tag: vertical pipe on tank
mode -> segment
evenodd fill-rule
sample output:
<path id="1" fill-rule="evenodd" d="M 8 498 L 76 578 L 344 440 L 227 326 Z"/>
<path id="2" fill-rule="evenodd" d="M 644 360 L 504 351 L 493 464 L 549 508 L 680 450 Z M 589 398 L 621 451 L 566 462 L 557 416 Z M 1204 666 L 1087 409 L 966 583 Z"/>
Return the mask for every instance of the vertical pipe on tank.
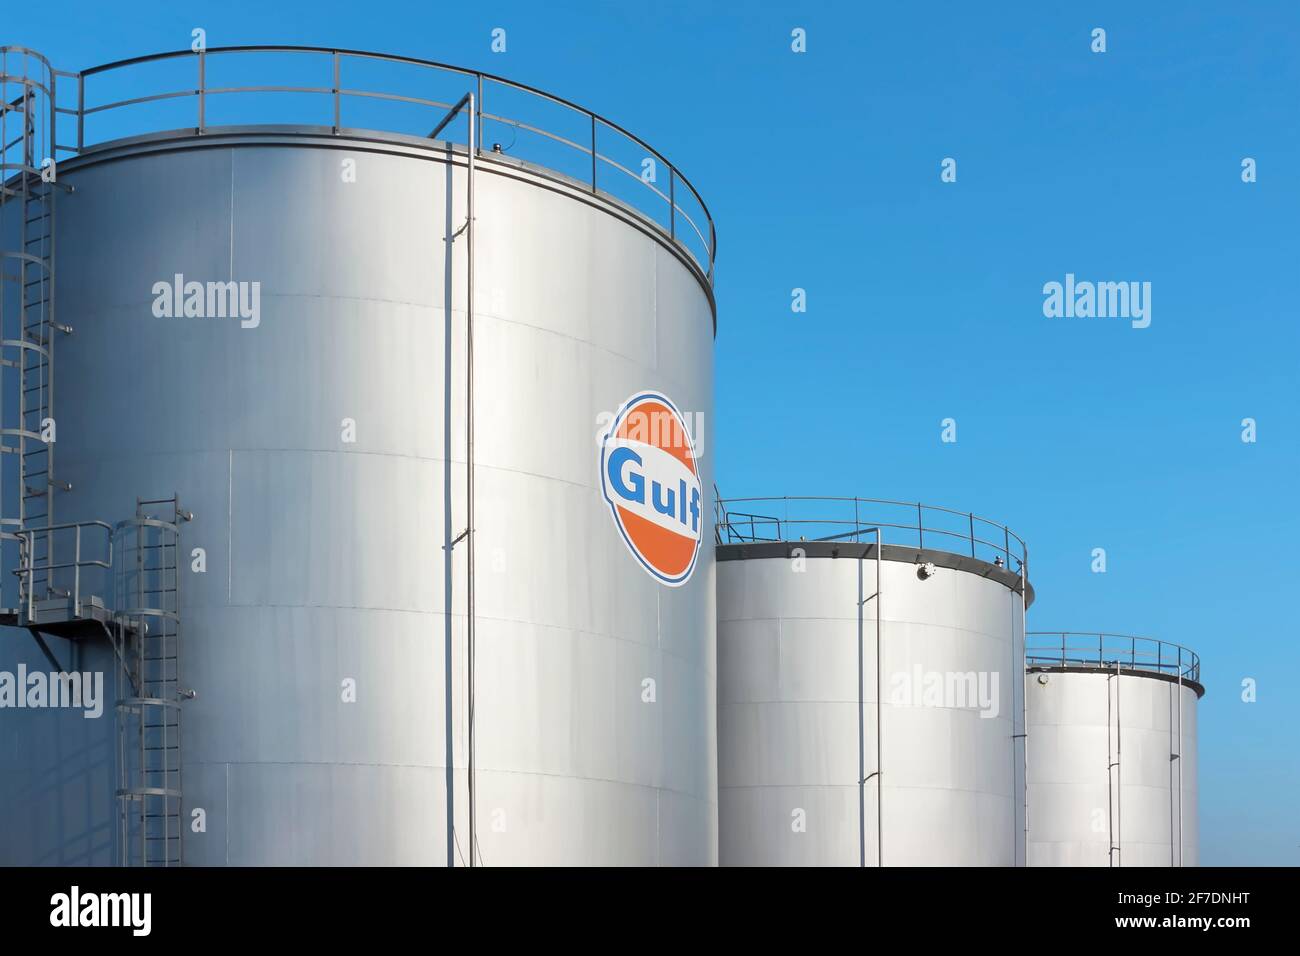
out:
<path id="1" fill-rule="evenodd" d="M 466 346 L 466 528 L 450 544 L 448 551 L 463 538 L 466 543 L 467 567 L 466 576 L 467 742 L 467 771 L 469 866 L 475 866 L 478 847 L 476 836 L 475 735 L 475 656 L 474 633 L 475 608 L 474 541 L 474 430 L 473 407 L 474 397 L 473 356 L 474 278 L 474 191 L 476 162 L 477 106 L 474 92 L 468 92 L 458 101 L 428 136 L 434 138 L 465 109 L 468 119 L 467 141 L 466 224 L 450 237 L 454 239 L 461 231 L 465 232 L 467 245 Z M 452 820 L 452 807 L 449 798 L 447 819 Z M 449 191 L 447 209 L 451 209 L 451 196 Z M 452 312 L 450 302 L 446 311 Z"/>
<path id="2" fill-rule="evenodd" d="M 1017 808 L 1014 798 L 1014 790 L 1016 775 L 1016 742 L 1017 738 L 1014 711 L 1014 685 L 1010 685 L 1012 697 L 1010 711 L 1011 734 L 1010 739 L 1011 743 L 1010 752 L 1012 768 L 1012 795 L 1011 806 L 1013 819 L 1010 831 L 1012 843 L 1012 851 L 1011 858 L 1013 867 L 1017 858 L 1016 848 L 1017 832 L 1017 825 L 1016 816 Z M 1011 639 L 1009 648 L 1010 668 L 1009 675 L 1015 673 L 1015 645 L 1014 606 L 1015 596 L 1014 591 L 1010 594 L 1011 610 L 1009 617 Z M 1023 676 L 1023 653 L 1020 670 Z"/>
<path id="3" fill-rule="evenodd" d="M 877 748 L 877 828 L 878 868 L 883 868 L 883 737 L 881 675 L 882 644 L 883 622 L 881 588 L 881 563 L 883 556 L 883 543 L 881 530 L 876 527 L 876 662 Z"/>
<path id="4" fill-rule="evenodd" d="M 1115 669 L 1116 682 L 1115 701 L 1116 735 L 1116 785 L 1117 793 L 1115 826 L 1117 839 L 1116 848 L 1119 858 L 1119 864 L 1122 868 L 1122 807 L 1123 803 L 1122 786 L 1122 726 L 1121 703 L 1121 677 L 1120 662 L 1117 658 Z"/>
<path id="5" fill-rule="evenodd" d="M 1174 861 L 1174 762 L 1177 758 L 1174 753 L 1174 697 L 1175 689 L 1174 684 L 1169 684 L 1169 705 L 1165 709 L 1165 717 L 1169 723 L 1169 866 L 1177 866 Z M 1178 706 L 1182 706 L 1182 701 L 1178 701 Z"/>
<path id="6" fill-rule="evenodd" d="M 474 633 L 475 601 L 474 501 L 473 410 L 474 391 L 473 368 L 474 268 L 474 195 L 476 146 L 476 97 L 472 92 L 468 95 L 467 184 L 466 198 L 467 208 L 466 234 L 467 238 L 466 341 L 466 438 L 467 574 L 467 625 L 468 738 L 469 852 L 470 866 L 474 867 L 477 853 L 475 767 L 475 656 Z"/>
<path id="7" fill-rule="evenodd" d="M 1107 774 L 1108 796 L 1108 866 L 1115 867 L 1115 806 L 1114 773 L 1115 764 L 1112 743 L 1112 705 L 1111 676 L 1107 674 L 1106 692 L 1107 696 Z M 1099 658 L 1101 653 L 1099 636 Z"/>
<path id="8" fill-rule="evenodd" d="M 1179 843 L 1178 864 L 1179 868 L 1184 865 L 1183 810 L 1183 770 L 1182 711 L 1182 676 L 1181 659 L 1182 649 L 1180 645 L 1178 656 L 1177 702 L 1178 714 L 1178 815 L 1178 839 Z"/>
<path id="9" fill-rule="evenodd" d="M 858 562 L 857 627 L 858 711 L 858 779 L 859 801 L 859 868 L 865 867 L 865 793 L 866 775 L 865 768 L 864 685 L 863 664 L 864 660 L 863 641 L 863 618 L 865 601 L 862 569 L 864 552 L 859 554 Z"/>
<path id="10" fill-rule="evenodd" d="M 859 845 L 859 867 L 865 867 L 865 785 L 872 775 L 877 778 L 877 830 L 878 868 L 883 865 L 881 801 L 881 705 L 880 696 L 881 578 L 882 549 L 879 528 L 861 529 L 875 535 L 875 559 L 876 571 L 875 594 L 864 597 L 862 564 L 866 551 L 860 552 L 858 560 L 857 632 L 858 676 L 858 733 Z M 865 687 L 863 674 L 864 650 L 863 646 L 864 626 L 863 616 L 865 604 L 872 599 L 876 600 L 877 748 L 876 772 L 868 776 L 865 771 Z"/>
<path id="11" fill-rule="evenodd" d="M 1022 811 L 1024 815 L 1023 825 L 1024 833 L 1024 865 L 1028 867 L 1028 856 L 1030 835 L 1028 803 L 1028 737 L 1027 704 L 1027 671 L 1024 666 L 1027 640 L 1027 554 L 1020 567 L 1021 581 L 1021 653 L 1022 699 L 1022 723 L 1021 728 L 1023 736 L 1022 759 Z"/>
<path id="12" fill-rule="evenodd" d="M 1012 845 L 1011 862 L 1014 867 L 1019 859 L 1017 844 L 1018 835 L 1017 831 L 1023 829 L 1027 812 L 1025 796 L 1022 792 L 1022 802 L 1018 806 L 1015 802 L 1014 791 L 1017 772 L 1016 740 L 1022 740 L 1021 746 L 1023 751 L 1026 727 L 1023 718 L 1025 682 L 1025 668 L 1023 638 L 1018 661 L 1016 652 L 1015 627 L 1016 612 L 1015 603 L 1016 596 L 1014 588 L 1010 595 L 1011 606 L 1010 623 L 1010 674 L 1015 674 L 1018 663 L 1022 687 L 1022 716 L 1021 733 L 1017 733 L 1015 718 L 1014 683 L 1010 684 L 1011 701 L 1010 706 L 1011 743 L 1010 752 L 1012 764 L 1012 808 L 1013 818 L 1010 830 Z M 1020 763 L 1020 770 L 1023 774 L 1025 767 L 1023 759 Z M 1017 813 L 1022 814 L 1021 819 L 1017 821 Z M 1025 848 L 1027 854 L 1027 833 Z"/>

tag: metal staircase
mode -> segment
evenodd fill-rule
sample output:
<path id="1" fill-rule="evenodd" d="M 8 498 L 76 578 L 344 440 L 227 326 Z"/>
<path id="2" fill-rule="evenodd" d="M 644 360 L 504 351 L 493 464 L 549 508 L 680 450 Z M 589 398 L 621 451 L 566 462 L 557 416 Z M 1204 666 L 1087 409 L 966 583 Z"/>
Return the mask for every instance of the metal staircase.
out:
<path id="1" fill-rule="evenodd" d="M 130 866 L 180 866 L 183 861 L 183 832 L 181 774 L 181 701 L 194 695 L 181 687 L 181 627 L 179 609 L 180 522 L 190 517 L 174 498 L 138 502 L 135 517 L 119 523 L 114 530 L 115 572 L 115 645 L 117 652 L 118 808 L 120 864 Z M 166 509 L 166 519 L 151 516 L 147 511 L 159 505 Z"/>

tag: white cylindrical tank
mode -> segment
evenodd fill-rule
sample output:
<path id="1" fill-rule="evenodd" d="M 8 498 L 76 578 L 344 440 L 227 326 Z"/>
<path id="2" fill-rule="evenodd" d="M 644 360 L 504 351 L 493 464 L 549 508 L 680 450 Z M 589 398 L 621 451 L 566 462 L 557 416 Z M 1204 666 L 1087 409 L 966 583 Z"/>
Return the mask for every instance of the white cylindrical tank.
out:
<path id="1" fill-rule="evenodd" d="M 54 498 L 60 521 L 118 520 L 134 513 L 135 499 L 178 495 L 194 520 L 182 524 L 182 688 L 184 822 L 203 811 L 203 832 L 185 831 L 184 862 L 198 865 L 445 864 L 711 864 L 716 862 L 715 621 L 711 449 L 698 427 L 712 418 L 714 325 L 710 222 L 686 203 L 693 191 L 659 154 L 655 189 L 611 165 L 618 127 L 556 101 L 598 145 L 563 173 L 492 148 L 494 138 L 513 145 L 509 123 L 489 127 L 476 161 L 473 230 L 467 234 L 465 112 L 433 140 L 426 137 L 446 108 L 427 107 L 413 135 L 359 128 L 345 98 L 342 125 L 190 127 L 91 145 L 59 164 L 57 265 L 59 314 L 76 332 L 56 342 L 59 478 L 73 487 Z M 0 726 L 0 863 L 106 863 L 112 857 L 112 735 L 78 716 L 32 712 Z M 466 314 L 469 235 L 473 241 L 475 695 L 471 701 L 467 649 Z M 56 654 L 109 668 L 106 644 L 50 637 Z M 212 283 L 235 283 L 246 312 L 208 315 Z M 6 631 L 0 661 L 43 661 L 29 634 Z M 687 441 L 636 431 L 638 414 L 684 422 Z M 533 93 L 485 76 L 498 116 Z M 475 91 L 475 76 L 400 59 L 423 76 Z M 343 86 L 375 58 L 342 56 Z M 624 197 L 638 190 L 664 206 L 652 216 Z M 685 233 L 698 227 L 710 247 L 698 262 Z M 208 124 L 219 104 L 238 116 L 238 95 L 208 100 Z M 217 63 L 241 53 L 207 50 L 208 77 Z M 608 471 L 620 443 L 640 451 Z M 651 510 L 653 492 L 674 501 L 667 514 Z M 203 291 L 190 314 L 190 282 Z M 333 51 L 314 51 L 328 70 Z"/>
<path id="2" fill-rule="evenodd" d="M 1183 647 L 1147 638 L 1095 633 L 1031 632 L 1026 656 L 1027 674 L 1029 866 L 1193 866 L 1198 864 L 1197 701 L 1204 694 L 1197 655 Z"/>
<path id="3" fill-rule="evenodd" d="M 724 865 L 1019 865 L 1024 861 L 1023 626 L 1032 590 L 1013 568 L 1025 560 L 1024 544 L 1001 525 L 941 509 L 853 499 L 748 500 L 723 501 L 718 545 L 719 787 L 720 862 Z"/>

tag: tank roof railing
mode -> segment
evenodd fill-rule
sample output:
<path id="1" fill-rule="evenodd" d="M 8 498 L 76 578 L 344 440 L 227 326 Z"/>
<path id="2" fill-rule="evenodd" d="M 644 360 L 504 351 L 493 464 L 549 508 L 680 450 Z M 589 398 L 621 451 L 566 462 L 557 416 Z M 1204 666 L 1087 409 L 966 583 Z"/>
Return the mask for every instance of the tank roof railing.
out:
<path id="1" fill-rule="evenodd" d="M 343 106 L 346 101 L 381 101 L 446 111 L 457 97 L 445 101 L 428 95 L 425 86 L 396 90 L 349 88 L 343 84 L 344 64 L 372 61 L 422 68 L 433 74 L 463 78 L 474 91 L 479 130 L 475 149 L 483 150 L 483 120 L 538 137 L 543 141 L 575 152 L 584 168 L 580 176 L 562 172 L 543 155 L 537 158 L 518 157 L 531 165 L 554 171 L 559 181 L 577 182 L 593 193 L 600 191 L 667 235 L 699 268 L 709 287 L 713 284 L 717 242 L 715 224 L 702 197 L 681 171 L 657 150 L 615 122 L 553 94 L 485 72 L 412 57 L 346 49 L 289 45 L 250 45 L 174 51 L 123 59 L 75 73 L 56 71 L 59 77 L 71 77 L 75 84 L 75 104 L 56 101 L 55 113 L 76 119 L 75 145 L 58 145 L 56 149 L 76 155 L 124 136 L 115 135 L 97 139 L 86 132 L 87 119 L 125 108 L 193 97 L 195 110 L 192 129 L 198 134 L 217 132 L 223 127 L 208 125 L 208 98 L 216 95 L 284 93 L 329 96 L 333 122 L 328 127 L 336 136 L 343 129 L 400 132 L 356 123 L 344 127 Z M 329 85 L 311 84 L 209 85 L 208 68 L 210 58 L 237 55 L 308 54 L 330 58 Z M 192 85 L 93 103 L 87 101 L 88 81 L 143 65 L 193 58 L 196 72 Z M 548 103 L 576 114 L 581 132 L 565 136 L 535 120 L 483 110 L 484 93 L 494 88 L 523 94 L 528 104 Z M 618 195 L 599 175 L 601 163 L 636 183 Z M 621 137 L 622 146 L 645 154 L 622 162 L 614 156 Z M 600 132 L 616 135 L 602 153 L 598 138 Z M 668 172 L 667 190 L 660 187 L 656 163 Z M 426 137 L 431 122 L 412 135 Z M 171 132 L 151 127 L 145 133 Z M 639 161 L 641 173 L 628 168 Z M 143 70 L 145 84 L 152 78 Z"/>
<path id="2" fill-rule="evenodd" d="M 1181 645 L 1147 637 L 1099 632 L 1071 632 L 1035 631 L 1026 633 L 1026 666 L 1045 668 L 1081 667 L 1112 671 L 1131 671 L 1161 674 L 1177 679 L 1200 682 L 1200 663 L 1198 655 Z"/>
<path id="3" fill-rule="evenodd" d="M 783 497 L 716 499 L 715 504 L 716 543 L 733 544 L 772 542 L 856 542 L 880 529 L 895 529 L 900 540 L 890 540 L 891 535 L 884 535 L 884 544 L 899 544 L 962 554 L 1005 566 L 1010 572 L 1028 574 L 1028 548 L 1023 539 L 1003 524 L 972 513 L 916 502 L 850 497 Z"/>

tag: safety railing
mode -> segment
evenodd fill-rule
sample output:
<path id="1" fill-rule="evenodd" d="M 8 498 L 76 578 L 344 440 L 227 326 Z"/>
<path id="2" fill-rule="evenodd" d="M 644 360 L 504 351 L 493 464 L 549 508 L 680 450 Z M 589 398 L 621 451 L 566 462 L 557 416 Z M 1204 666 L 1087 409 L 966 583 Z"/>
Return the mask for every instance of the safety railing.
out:
<path id="1" fill-rule="evenodd" d="M 1094 667 L 1100 670 L 1140 671 L 1163 674 L 1185 680 L 1200 682 L 1200 664 L 1198 655 L 1186 648 L 1176 644 L 1146 637 L 1105 633 L 1040 631 L 1026 633 L 1026 662 L 1028 666 L 1053 667 Z"/>
<path id="2" fill-rule="evenodd" d="M 718 544 L 803 541 L 870 541 L 875 528 L 893 529 L 893 533 L 884 537 L 886 542 L 963 554 L 1003 566 L 1017 574 L 1023 567 L 1028 575 L 1028 553 L 1026 543 L 1005 525 L 974 514 L 923 503 L 849 497 L 722 498 L 714 502 L 716 535 Z"/>
<path id="3" fill-rule="evenodd" d="M 20 531 L 14 534 L 20 541 L 19 566 L 13 572 L 19 579 L 19 593 L 27 622 L 40 619 L 38 603 L 48 600 L 67 599 L 73 617 L 81 617 L 84 599 L 89 597 L 108 598 L 113 567 L 113 528 L 102 520 L 78 523 L 67 523 Z M 70 559 L 54 560 L 55 554 L 70 555 Z M 95 533 L 96 541 L 88 544 L 86 537 Z"/>
<path id="4" fill-rule="evenodd" d="M 416 58 L 354 50 L 300 46 L 260 45 L 176 51 L 132 58 L 98 66 L 71 75 L 76 101 L 57 104 L 56 113 L 75 125 L 75 142 L 58 148 L 76 154 L 128 135 L 188 130 L 202 135 L 233 126 L 266 125 L 273 111 L 265 106 L 228 110 L 224 104 L 232 95 L 270 94 L 295 104 L 276 121 L 316 127 L 331 133 L 376 131 L 428 137 L 433 124 L 467 92 L 475 93 L 477 142 L 471 145 L 482 153 L 486 140 L 491 154 L 512 155 L 558 178 L 614 199 L 657 227 L 694 260 L 711 286 L 716 255 L 716 230 L 702 197 L 680 170 L 646 142 L 610 120 L 552 94 L 487 73 Z M 129 123 L 115 122 L 127 111 L 147 106 L 173 117 L 171 126 L 153 119 L 128 132 Z M 316 58 L 316 74 L 298 72 L 299 63 Z M 256 74 L 269 82 L 243 82 Z M 297 60 L 289 69 L 284 56 Z"/>

